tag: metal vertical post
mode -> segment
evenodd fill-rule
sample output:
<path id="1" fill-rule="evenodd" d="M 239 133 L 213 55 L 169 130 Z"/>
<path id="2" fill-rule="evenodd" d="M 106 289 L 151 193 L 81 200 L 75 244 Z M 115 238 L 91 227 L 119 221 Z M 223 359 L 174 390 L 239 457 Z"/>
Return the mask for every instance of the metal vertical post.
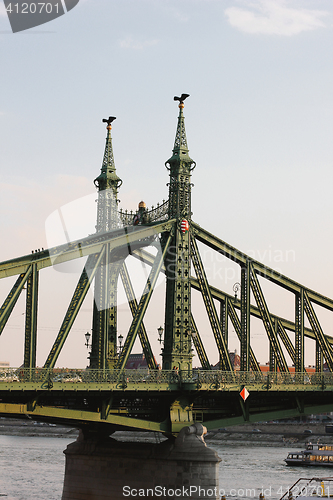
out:
<path id="1" fill-rule="evenodd" d="M 300 292 L 295 294 L 295 357 L 294 362 L 295 368 L 295 372 L 304 372 L 304 292 L 302 288 L 301 288 Z"/>
<path id="2" fill-rule="evenodd" d="M 183 111 L 184 101 L 189 95 L 184 94 L 174 99 L 179 101 L 179 113 L 176 134 L 172 156 L 165 164 L 170 173 L 169 192 L 169 219 L 176 219 L 176 225 L 170 246 L 165 258 L 166 280 L 166 295 L 165 318 L 163 360 L 163 368 L 168 370 L 175 367 L 180 370 L 192 370 L 192 364 L 191 287 L 190 281 L 191 261 L 190 247 L 191 241 L 190 226 L 191 214 L 191 172 L 195 166 L 195 162 L 190 158 L 187 143 Z"/>
<path id="3" fill-rule="evenodd" d="M 108 244 L 99 269 L 96 273 L 95 283 L 93 317 L 92 336 L 92 349 L 90 357 L 90 367 L 99 369 L 114 368 L 117 362 L 117 283 L 122 261 L 113 263 Z M 121 179 L 117 176 L 114 159 L 111 134 L 112 124 L 116 117 L 111 117 L 102 120 L 107 124 L 107 135 L 104 156 L 100 175 L 93 181 L 98 190 L 98 202 L 96 232 L 105 232 L 117 228 L 117 222 L 118 191 L 122 183 Z"/>
<path id="4" fill-rule="evenodd" d="M 229 305 L 229 300 L 226 296 L 225 300 L 221 300 L 220 303 L 220 320 L 222 336 L 227 349 L 228 351 L 228 321 L 229 311 L 228 313 Z M 221 368 L 221 360 L 220 358 L 220 370 Z"/>
<path id="5" fill-rule="evenodd" d="M 26 282 L 26 302 L 25 333 L 24 356 L 24 368 L 35 368 L 36 366 L 37 333 L 37 321 L 38 299 L 38 272 L 36 264 L 32 264 L 32 271 Z"/>
<path id="6" fill-rule="evenodd" d="M 322 350 L 318 341 L 316 341 L 316 364 L 315 369 L 317 373 L 322 373 L 323 371 L 323 357 Z"/>
<path id="7" fill-rule="evenodd" d="M 249 371 L 250 363 L 250 296 L 250 271 L 249 262 L 245 262 L 247 263 L 241 268 L 241 357 L 241 371 Z"/>

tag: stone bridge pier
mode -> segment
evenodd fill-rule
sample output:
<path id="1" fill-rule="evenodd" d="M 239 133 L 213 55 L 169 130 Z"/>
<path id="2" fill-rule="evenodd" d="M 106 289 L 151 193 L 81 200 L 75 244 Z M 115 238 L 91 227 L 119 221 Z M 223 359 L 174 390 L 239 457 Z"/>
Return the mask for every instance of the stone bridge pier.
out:
<path id="1" fill-rule="evenodd" d="M 100 439 L 89 436 L 85 437 L 81 431 L 76 442 L 70 444 L 64 452 L 66 456 L 66 465 L 62 500 L 123 500 L 127 498 L 132 499 L 136 497 L 154 499 L 178 499 L 199 498 L 203 500 L 219 500 L 218 465 L 221 460 L 215 451 L 207 447 L 203 437 L 206 432 L 206 428 L 197 423 L 182 429 L 175 440 L 169 440 L 159 443 L 119 442 L 110 437 Z"/>

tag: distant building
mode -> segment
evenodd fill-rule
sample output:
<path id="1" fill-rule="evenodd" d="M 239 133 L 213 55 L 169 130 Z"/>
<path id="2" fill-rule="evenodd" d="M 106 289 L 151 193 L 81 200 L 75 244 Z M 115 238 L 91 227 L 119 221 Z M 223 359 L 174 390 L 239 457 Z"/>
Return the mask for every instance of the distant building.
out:
<path id="1" fill-rule="evenodd" d="M 236 350 L 233 352 L 229 352 L 229 355 L 232 367 L 234 368 L 232 369 L 236 371 L 240 370 L 240 356 L 238 355 Z M 220 370 L 220 364 L 219 362 L 212 366 L 213 371 L 214 370 Z"/>
<path id="2" fill-rule="evenodd" d="M 147 362 L 143 353 L 141 354 L 130 354 L 128 360 L 126 364 L 125 369 L 136 369 L 134 370 L 141 369 L 148 369 L 148 367 Z"/>

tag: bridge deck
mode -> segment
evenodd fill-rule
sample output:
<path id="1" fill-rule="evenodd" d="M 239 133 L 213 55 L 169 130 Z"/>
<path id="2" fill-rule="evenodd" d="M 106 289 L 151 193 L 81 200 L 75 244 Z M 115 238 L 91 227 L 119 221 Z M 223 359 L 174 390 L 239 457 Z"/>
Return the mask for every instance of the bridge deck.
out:
<path id="1" fill-rule="evenodd" d="M 44 369 L 0 368 L 0 415 L 31 418 L 51 422 L 57 422 L 76 427 L 94 425 L 107 430 L 130 429 L 152 430 L 168 434 L 178 432 L 181 427 L 192 422 L 201 422 L 208 428 L 224 427 L 249 421 L 253 422 L 330 411 L 333 406 L 333 374 L 329 372 L 319 373 L 224 372 L 213 370 L 196 370 L 178 373 L 164 370 L 134 370 Z M 244 402 L 239 393 L 245 386 L 250 396 Z"/>

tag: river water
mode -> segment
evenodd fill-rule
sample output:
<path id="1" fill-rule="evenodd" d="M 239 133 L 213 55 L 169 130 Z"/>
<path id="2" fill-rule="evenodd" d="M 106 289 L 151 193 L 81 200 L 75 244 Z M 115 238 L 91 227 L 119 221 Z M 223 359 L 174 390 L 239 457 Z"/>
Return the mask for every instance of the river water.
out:
<path id="1" fill-rule="evenodd" d="M 61 500 L 65 463 L 65 457 L 62 451 L 75 439 L 61 438 L 5 436 L 0 435 L 0 499 L 11 500 Z M 289 451 L 287 447 L 272 447 L 252 445 L 228 445 L 218 442 L 210 441 L 208 445 L 217 451 L 222 460 L 219 470 L 219 479 L 221 492 L 230 500 L 237 500 L 253 498 L 258 500 L 259 494 L 263 489 L 266 500 L 276 500 L 300 477 L 308 477 L 318 475 L 330 475 L 330 469 L 290 467 L 285 466 L 283 461 Z"/>

